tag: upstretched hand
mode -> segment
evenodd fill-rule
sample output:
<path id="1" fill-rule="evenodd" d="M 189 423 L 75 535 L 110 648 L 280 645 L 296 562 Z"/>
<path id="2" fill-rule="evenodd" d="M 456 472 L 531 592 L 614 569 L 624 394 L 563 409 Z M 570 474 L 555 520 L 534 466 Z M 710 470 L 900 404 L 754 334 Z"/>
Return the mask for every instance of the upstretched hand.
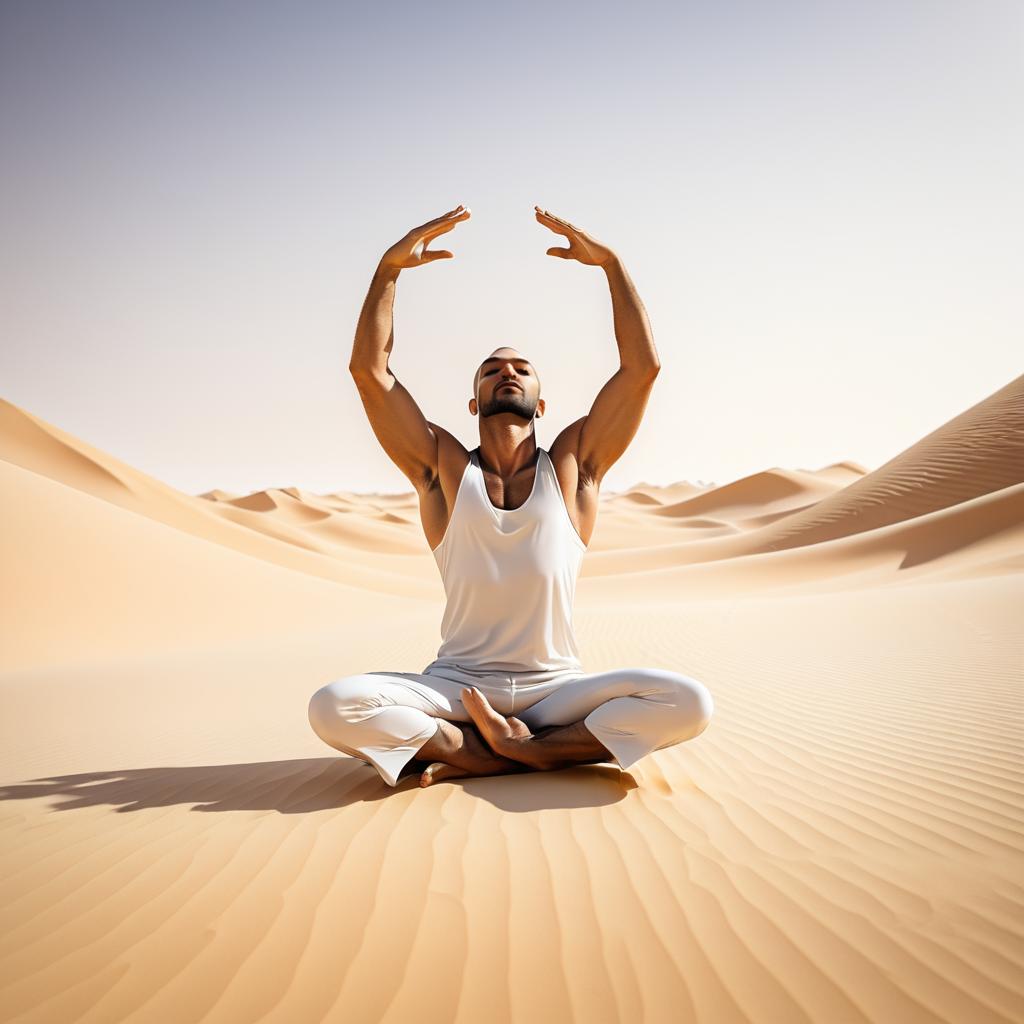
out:
<path id="1" fill-rule="evenodd" d="M 569 242 L 568 247 L 553 247 L 546 250 L 547 254 L 565 259 L 575 259 L 584 264 L 594 266 L 604 266 L 616 257 L 614 252 L 580 229 L 566 221 L 551 214 L 535 205 L 535 214 L 538 221 L 553 231 L 565 236 Z"/>
<path id="2" fill-rule="evenodd" d="M 425 248 L 434 238 L 453 229 L 460 222 L 470 217 L 470 210 L 461 205 L 458 207 L 409 231 L 406 235 L 387 250 L 381 258 L 381 265 L 393 269 L 404 269 L 422 265 L 436 260 L 453 258 L 453 253 L 447 250 L 430 251 Z"/>

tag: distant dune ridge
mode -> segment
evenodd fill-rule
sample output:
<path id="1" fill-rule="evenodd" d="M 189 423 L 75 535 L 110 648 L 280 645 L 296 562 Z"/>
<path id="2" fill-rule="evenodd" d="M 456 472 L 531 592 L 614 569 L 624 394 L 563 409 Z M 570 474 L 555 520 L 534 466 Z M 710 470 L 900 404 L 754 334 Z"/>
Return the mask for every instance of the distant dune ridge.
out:
<path id="1" fill-rule="evenodd" d="M 763 542 L 765 549 L 777 550 L 803 544 L 814 544 L 900 522 L 959 504 L 1024 482 L 1024 374 L 937 429 L 875 470 L 775 527 Z"/>
<path id="2" fill-rule="evenodd" d="M 1012 1022 L 1024 1020 L 1021 865 L 1024 848 L 1024 376 L 1020 376 L 873 470 L 846 459 L 818 469 L 774 467 L 719 485 L 642 483 L 604 496 L 577 590 L 576 629 L 588 672 L 631 665 L 667 666 L 701 679 L 715 695 L 715 720 L 696 740 L 652 754 L 624 773 L 609 765 L 417 787 L 414 777 L 389 791 L 370 767 L 325 747 L 306 722 L 308 696 L 332 677 L 374 670 L 419 671 L 436 653 L 444 593 L 421 528 L 415 494 L 312 493 L 297 486 L 186 495 L 11 403 L 0 400 L 0 795 L 0 906 L 0 1020 L 446 1022 Z"/>

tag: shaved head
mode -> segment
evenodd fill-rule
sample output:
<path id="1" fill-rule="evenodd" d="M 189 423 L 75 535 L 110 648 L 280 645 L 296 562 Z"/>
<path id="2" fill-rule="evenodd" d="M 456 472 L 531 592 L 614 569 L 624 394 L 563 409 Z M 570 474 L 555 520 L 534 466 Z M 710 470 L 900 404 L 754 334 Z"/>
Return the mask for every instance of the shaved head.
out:
<path id="1" fill-rule="evenodd" d="M 474 374 L 473 385 L 473 396 L 476 397 L 480 374 L 487 366 L 493 363 L 510 359 L 517 363 L 522 362 L 527 363 L 538 380 L 538 387 L 540 382 L 536 370 L 526 357 L 521 354 L 516 348 L 504 346 L 496 349 L 483 361 Z"/>

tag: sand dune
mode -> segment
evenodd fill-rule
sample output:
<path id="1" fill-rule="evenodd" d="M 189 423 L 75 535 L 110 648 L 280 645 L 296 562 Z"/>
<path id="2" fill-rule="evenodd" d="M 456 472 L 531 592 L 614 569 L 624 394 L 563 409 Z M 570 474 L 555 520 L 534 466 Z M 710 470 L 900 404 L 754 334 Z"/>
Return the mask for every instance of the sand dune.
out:
<path id="1" fill-rule="evenodd" d="M 760 550 L 776 550 L 806 544 L 815 544 L 853 533 L 877 528 L 948 507 L 1020 482 L 1024 477 L 1024 374 L 940 427 L 884 465 L 798 515 L 784 521 L 759 537 Z"/>
<path id="2" fill-rule="evenodd" d="M 421 554 L 424 543 L 407 529 L 396 530 L 389 521 L 381 522 L 376 498 L 334 496 L 318 505 L 306 506 L 313 515 L 295 515 L 292 505 L 283 515 L 237 506 L 238 498 L 212 501 L 178 491 L 18 407 L 0 399 L 0 459 L 61 484 L 208 541 L 285 568 L 387 594 L 407 576 L 404 565 L 406 555 Z M 366 510 L 367 515 L 334 517 L 309 530 L 308 521 L 320 519 L 316 511 L 334 512 L 349 509 Z M 265 501 L 265 509 L 279 511 L 278 499 L 253 499 L 253 505 Z M 404 496 L 400 507 L 415 510 L 415 497 Z"/>
<path id="3" fill-rule="evenodd" d="M 627 601 L 634 605 L 659 602 L 667 589 L 676 597 L 698 599 L 732 595 L 738 598 L 756 593 L 787 591 L 798 585 L 804 593 L 896 586 L 935 575 L 980 576 L 1016 572 L 1024 545 L 1024 484 L 1020 484 L 901 523 L 840 538 L 830 543 L 694 563 L 684 560 L 688 547 L 682 543 L 652 559 L 652 549 L 633 550 L 603 559 L 600 577 L 593 579 L 589 592 L 592 600 Z"/>
<path id="4" fill-rule="evenodd" d="M 224 490 L 215 488 L 207 492 L 202 493 L 199 497 L 215 501 L 230 501 L 240 496 Z"/>
<path id="5" fill-rule="evenodd" d="M 335 628 L 346 620 L 354 603 L 365 607 L 368 614 L 399 617 L 411 604 L 431 608 L 436 603 L 435 588 L 400 575 L 392 577 L 391 594 L 296 572 L 196 537 L 0 460 L 0 492 L 4 497 L 4 531 L 0 544 L 6 584 L 0 603 L 5 668 L 52 667 L 64 663 L 163 652 L 191 646 L 219 645 L 229 636 L 244 644 L 270 630 L 281 635 Z"/>
<path id="6" fill-rule="evenodd" d="M 605 497 L 577 592 L 576 628 L 588 671 L 632 665 L 670 666 L 705 681 L 716 699 L 716 719 L 695 741 L 651 754 L 625 774 L 608 765 L 389 790 L 370 767 L 325 748 L 305 721 L 308 695 L 332 677 L 372 669 L 418 670 L 436 653 L 443 592 L 421 530 L 414 494 L 315 494 L 294 486 L 187 496 L 9 403 L 0 403 L 0 700 L 0 888 L 0 1020 L 25 1021 L 540 1022 L 1012 1022 L 1024 1020 L 1022 848 L 1024 844 L 1024 453 L 1021 377 L 872 472 L 850 461 L 813 470 L 776 467 L 721 485 L 642 485 Z"/>
<path id="7" fill-rule="evenodd" d="M 675 517 L 708 514 L 728 518 L 757 512 L 780 511 L 817 500 L 840 485 L 826 483 L 809 474 L 776 468 L 746 477 L 701 494 L 661 508 L 658 513 Z"/>
<path id="8" fill-rule="evenodd" d="M 673 484 L 660 486 L 644 483 L 637 484 L 623 492 L 602 492 L 602 497 L 609 502 L 631 502 L 646 505 L 659 505 L 677 501 L 699 492 L 706 488 L 684 481 L 680 481 Z"/>

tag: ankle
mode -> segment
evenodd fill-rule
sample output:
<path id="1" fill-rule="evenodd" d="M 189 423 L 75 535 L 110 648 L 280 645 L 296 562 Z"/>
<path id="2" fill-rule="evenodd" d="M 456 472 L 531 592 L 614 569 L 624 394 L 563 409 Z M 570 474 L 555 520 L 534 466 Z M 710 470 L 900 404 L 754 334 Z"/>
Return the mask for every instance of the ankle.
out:
<path id="1" fill-rule="evenodd" d="M 467 770 L 476 774 L 501 772 L 535 767 L 534 763 L 528 763 L 517 756 L 517 746 L 513 744 L 503 745 L 501 751 L 494 750 L 479 736 L 471 723 L 451 722 L 438 718 L 438 726 L 434 735 L 416 752 L 416 759 L 430 763 L 439 762 Z M 505 752 L 506 745 L 509 752 Z"/>
<path id="2" fill-rule="evenodd" d="M 517 749 L 517 753 L 510 755 L 516 757 L 536 771 L 550 771 L 559 770 L 574 765 L 575 761 L 555 753 L 544 745 L 536 741 L 536 737 L 531 737 L 517 743 L 513 741 L 510 745 L 514 745 Z"/>
<path id="3" fill-rule="evenodd" d="M 418 760 L 423 760 L 429 763 L 438 762 L 453 764 L 452 758 L 458 755 L 464 744 L 464 738 L 462 733 L 454 724 L 442 719 L 437 719 L 437 727 L 434 734 L 419 749 L 414 756 Z"/>

